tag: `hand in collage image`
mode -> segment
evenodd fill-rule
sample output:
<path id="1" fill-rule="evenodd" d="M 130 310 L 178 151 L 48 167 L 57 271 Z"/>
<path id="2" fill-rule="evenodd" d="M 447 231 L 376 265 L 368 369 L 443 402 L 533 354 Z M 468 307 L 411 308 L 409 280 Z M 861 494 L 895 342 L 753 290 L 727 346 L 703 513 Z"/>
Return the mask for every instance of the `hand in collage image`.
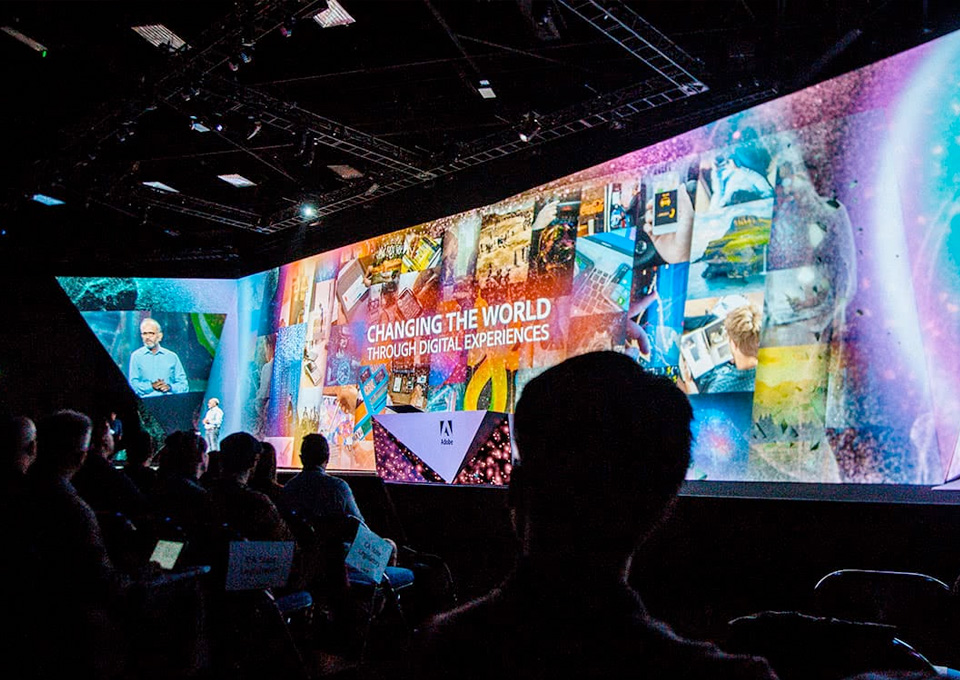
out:
<path id="1" fill-rule="evenodd" d="M 687 276 L 694 223 L 694 199 L 697 189 L 698 168 L 694 159 L 690 158 L 664 171 L 648 173 L 641 182 L 637 200 L 645 197 L 642 228 L 637 235 L 632 295 L 626 322 L 626 352 L 649 370 L 677 379 L 679 359 L 679 340 L 682 329 L 684 300 L 686 296 Z"/>

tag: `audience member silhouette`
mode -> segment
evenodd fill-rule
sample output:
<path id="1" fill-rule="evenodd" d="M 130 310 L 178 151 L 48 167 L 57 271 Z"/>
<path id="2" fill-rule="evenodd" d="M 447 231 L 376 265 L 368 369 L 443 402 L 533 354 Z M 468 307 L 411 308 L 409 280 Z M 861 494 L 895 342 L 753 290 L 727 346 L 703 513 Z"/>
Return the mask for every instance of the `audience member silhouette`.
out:
<path id="1" fill-rule="evenodd" d="M 568 359 L 527 383 L 515 412 L 515 436 L 521 462 L 513 472 L 508 500 L 521 548 L 516 572 L 488 595 L 433 620 L 424 633 L 415 668 L 417 677 L 496 678 L 609 678 L 629 674 L 648 678 L 771 678 L 775 676 L 763 659 L 725 654 L 709 643 L 686 640 L 649 615 L 628 580 L 632 557 L 669 511 L 689 464 L 691 408 L 685 396 L 669 379 L 647 373 L 626 356 L 611 352 L 595 352 Z"/>
<path id="2" fill-rule="evenodd" d="M 158 477 L 158 472 L 151 467 L 154 457 L 154 446 L 152 438 L 144 431 L 134 431 L 125 437 L 126 445 L 126 462 L 123 469 L 124 474 L 128 477 L 147 498 L 152 498 L 157 493 Z"/>
<path id="3" fill-rule="evenodd" d="M 158 455 L 159 460 L 157 489 L 154 499 L 157 512 L 173 520 L 189 531 L 205 525 L 209 522 L 212 509 L 209 492 L 197 482 L 206 469 L 207 463 L 206 445 L 204 439 L 192 432 L 178 431 L 168 435 Z"/>
<path id="4" fill-rule="evenodd" d="M 149 506 L 147 499 L 130 479 L 119 470 L 114 467 L 111 461 L 114 451 L 114 441 L 110 425 L 106 418 L 99 418 L 93 421 L 92 436 L 89 453 L 82 466 L 76 473 L 72 481 L 78 493 L 97 513 L 121 513 L 129 518 L 140 517 L 148 512 Z"/>
<path id="5" fill-rule="evenodd" d="M 108 658 L 103 635 L 112 636 L 122 594 L 128 582 L 114 567 L 109 557 L 93 510 L 78 494 L 71 481 L 86 459 L 91 437 L 91 422 L 87 416 L 74 411 L 60 411 L 44 418 L 37 424 L 37 459 L 28 472 L 30 495 L 24 520 L 29 526 L 29 553 L 35 560 L 31 582 L 19 584 L 33 599 L 30 609 L 36 614 L 33 642 L 38 645 L 34 659 L 40 676 L 56 677 L 59 670 L 70 670 L 70 677 L 103 676 Z M 113 644 L 119 646 L 121 640 L 114 638 Z"/>
<path id="6" fill-rule="evenodd" d="M 36 428 L 32 420 L 26 417 L 19 416 L 6 419 L 2 424 L 3 429 L 0 433 L 0 454 L 2 454 L 2 490 L 7 498 L 12 494 L 22 492 L 27 470 L 36 458 Z"/>
<path id="7" fill-rule="evenodd" d="M 283 487 L 277 480 L 277 470 L 276 451 L 273 445 L 268 442 L 261 441 L 261 453 L 249 483 L 250 488 L 267 495 L 279 509 L 281 503 L 280 498 Z"/>
<path id="8" fill-rule="evenodd" d="M 35 582 L 37 565 L 32 561 L 29 495 L 26 473 L 36 456 L 36 429 L 31 419 L 24 417 L 11 417 L 0 422 L 0 467 L 0 515 L 4 519 L 0 524 L 0 544 L 5 546 L 4 557 L 0 562 L 0 599 L 3 603 L 0 613 L 0 624 L 5 632 L 4 643 L 0 647 L 6 674 L 17 675 L 10 669 L 24 668 L 33 662 L 28 649 L 33 631 L 26 624 L 33 612 L 33 604 L 26 593 Z"/>
<path id="9" fill-rule="evenodd" d="M 241 432 L 230 435 L 220 442 L 221 477 L 210 485 L 210 490 L 214 519 L 219 524 L 226 524 L 245 538 L 252 540 L 293 540 L 293 536 L 273 502 L 266 495 L 248 487 L 248 482 L 257 463 L 262 446 L 251 434 Z"/>
<path id="10" fill-rule="evenodd" d="M 283 486 L 281 497 L 286 506 L 308 517 L 341 517 L 352 516 L 363 522 L 363 516 L 356 502 L 352 491 L 345 481 L 327 474 L 326 469 L 330 455 L 328 442 L 323 435 L 314 433 L 305 436 L 302 441 L 300 455 L 304 468 Z"/>

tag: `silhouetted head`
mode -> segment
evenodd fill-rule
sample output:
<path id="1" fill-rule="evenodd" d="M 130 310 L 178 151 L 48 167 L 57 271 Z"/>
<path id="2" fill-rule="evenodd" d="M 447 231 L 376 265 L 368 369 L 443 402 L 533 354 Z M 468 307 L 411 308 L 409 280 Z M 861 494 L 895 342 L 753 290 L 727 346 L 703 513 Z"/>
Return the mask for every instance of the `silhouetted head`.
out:
<path id="1" fill-rule="evenodd" d="M 92 419 L 92 428 L 91 441 L 89 453 L 99 455 L 108 460 L 112 459 L 115 452 L 115 442 L 112 429 L 111 424 L 107 416 L 98 416 Z"/>
<path id="2" fill-rule="evenodd" d="M 37 464 L 44 468 L 70 478 L 83 463 L 90 445 L 92 428 L 91 421 L 86 415 L 72 410 L 62 410 L 42 418 L 37 425 Z"/>
<path id="3" fill-rule="evenodd" d="M 127 465 L 135 467 L 142 467 L 149 466 L 154 456 L 154 446 L 153 439 L 145 432 L 141 430 L 136 430 L 124 437 L 127 462 Z"/>
<path id="4" fill-rule="evenodd" d="M 685 395 L 669 379 L 646 372 L 630 358 L 614 352 L 594 352 L 570 358 L 530 381 L 524 388 L 515 412 L 514 431 L 521 464 L 513 471 L 510 499 L 525 548 L 531 552 L 541 548 L 574 550 L 591 547 L 627 556 L 643 541 L 669 507 L 684 478 L 690 459 L 692 409 Z"/>
<path id="5" fill-rule="evenodd" d="M 208 459 L 206 454 L 207 446 L 203 438 L 190 431 L 177 431 L 168 435 L 158 456 L 159 460 L 159 472 L 166 476 L 185 477 L 195 481 L 206 471 Z"/>
<path id="6" fill-rule="evenodd" d="M 302 441 L 300 455 L 302 464 L 306 467 L 318 467 L 325 468 L 329 460 L 329 445 L 325 437 L 322 434 L 314 433 L 305 436 Z"/>
<path id="7" fill-rule="evenodd" d="M 2 464 L 6 470 L 14 470 L 25 473 L 36 457 L 37 430 L 31 418 L 20 416 L 5 419 L 2 424 L 2 433 L 0 433 L 0 451 L 3 457 Z"/>
<path id="8" fill-rule="evenodd" d="M 261 450 L 261 443 L 249 433 L 239 432 L 230 435 L 220 442 L 220 460 L 222 476 L 236 479 L 246 482 L 257 463 Z"/>
<path id="9" fill-rule="evenodd" d="M 276 451 L 274 446 L 268 442 L 262 441 L 260 455 L 251 479 L 251 482 L 255 481 L 268 486 L 277 481 L 276 460 Z"/>

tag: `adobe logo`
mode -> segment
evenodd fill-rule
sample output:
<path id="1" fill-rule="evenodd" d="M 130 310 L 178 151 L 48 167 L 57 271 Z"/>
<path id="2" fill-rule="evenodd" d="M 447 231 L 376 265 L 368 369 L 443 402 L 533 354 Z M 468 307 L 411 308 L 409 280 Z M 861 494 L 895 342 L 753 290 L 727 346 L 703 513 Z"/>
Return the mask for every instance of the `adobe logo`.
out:
<path id="1" fill-rule="evenodd" d="M 453 423 L 452 419 L 447 419 L 439 421 L 440 439 L 440 444 L 447 446 L 453 445 Z"/>

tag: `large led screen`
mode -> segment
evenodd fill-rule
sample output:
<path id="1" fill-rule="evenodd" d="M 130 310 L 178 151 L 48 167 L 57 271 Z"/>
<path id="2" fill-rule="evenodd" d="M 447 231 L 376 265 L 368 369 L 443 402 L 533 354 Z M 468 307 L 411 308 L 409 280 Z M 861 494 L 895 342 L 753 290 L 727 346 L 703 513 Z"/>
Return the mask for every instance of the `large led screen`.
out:
<path id="1" fill-rule="evenodd" d="M 184 308 L 187 295 L 167 295 L 163 304 L 123 307 L 173 313 L 226 313 L 223 335 L 206 390 L 226 411 L 225 431 L 244 429 L 276 442 L 286 464 L 298 466 L 298 442 L 306 432 L 325 433 L 333 446 L 332 468 L 375 471 L 389 479 L 460 483 L 502 483 L 509 480 L 509 417 L 525 384 L 540 372 L 572 355 L 604 348 L 626 353 L 648 369 L 670 376 L 688 393 L 696 413 L 692 480 L 934 485 L 959 475 L 960 381 L 960 243 L 952 228 L 960 221 L 960 37 L 955 35 L 496 203 L 330 251 L 231 283 L 236 294 L 228 309 L 204 304 Z M 214 282 L 128 281 L 141 291 L 223 286 Z M 89 280 L 68 279 L 64 288 L 90 293 Z M 73 296 L 84 311 L 99 311 L 96 299 Z M 500 415 L 470 420 L 457 413 L 479 411 Z"/>

